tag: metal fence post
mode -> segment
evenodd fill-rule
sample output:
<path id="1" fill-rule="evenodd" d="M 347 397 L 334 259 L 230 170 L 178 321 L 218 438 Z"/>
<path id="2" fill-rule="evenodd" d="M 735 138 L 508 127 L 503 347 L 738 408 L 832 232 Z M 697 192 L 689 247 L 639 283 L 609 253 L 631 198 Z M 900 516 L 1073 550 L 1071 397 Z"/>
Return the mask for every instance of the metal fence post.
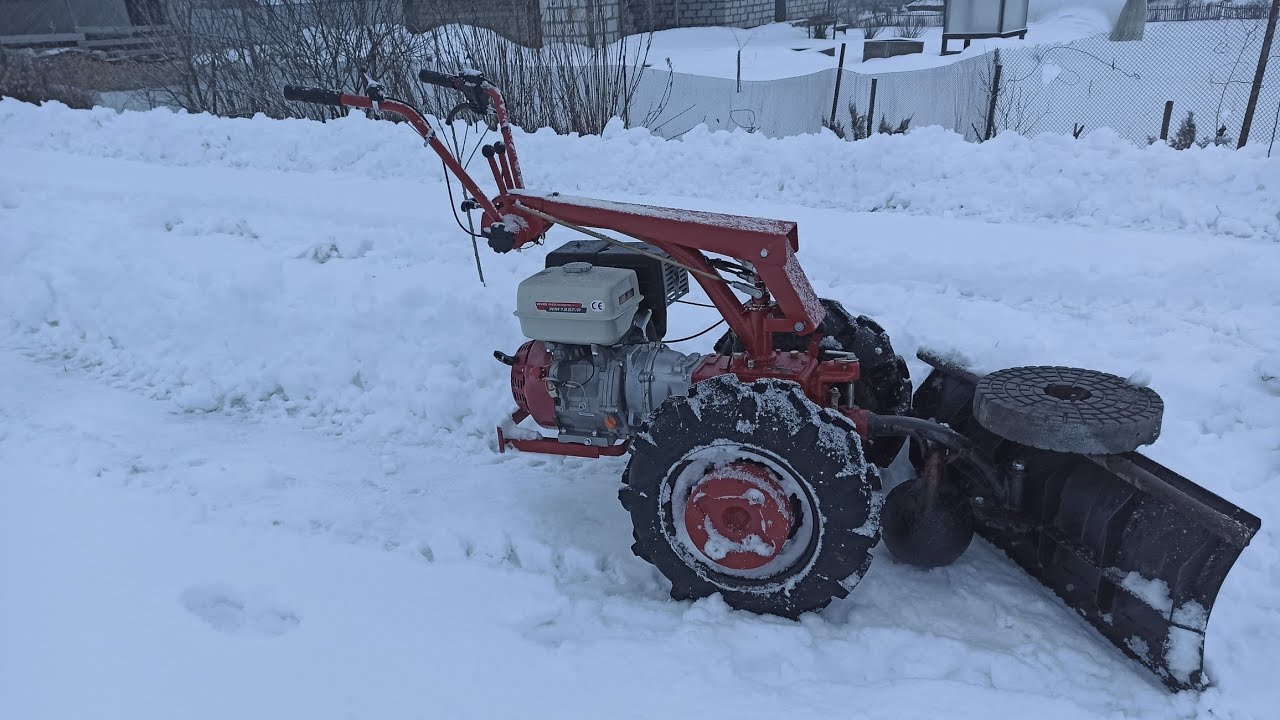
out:
<path id="1" fill-rule="evenodd" d="M 1165 102 L 1165 104 L 1160 134 L 1160 140 L 1167 141 L 1171 120 L 1172 113 L 1174 102 L 1170 100 Z"/>
<path id="2" fill-rule="evenodd" d="M 995 136 L 995 116 L 997 107 L 997 103 L 1000 92 L 1000 86 L 1002 71 L 1002 63 L 996 62 L 994 66 L 991 95 L 988 110 L 986 121 L 986 127 L 983 140 L 988 140 Z"/>
<path id="3" fill-rule="evenodd" d="M 877 78 L 872 78 L 871 83 L 869 105 L 866 124 L 867 124 L 866 135 L 869 138 L 872 134 L 874 114 L 878 80 Z"/>
<path id="4" fill-rule="evenodd" d="M 1280 128 L 1280 103 L 1278 101 L 1276 111 L 1275 118 L 1273 121 L 1273 126 L 1267 152 L 1267 157 L 1270 159 L 1278 128 Z"/>
<path id="5" fill-rule="evenodd" d="M 1280 0 L 1273 0 L 1268 16 L 1267 25 L 1254 78 L 1241 129 L 1237 148 L 1242 148 L 1246 145 L 1267 65 L 1270 59 L 1270 52 L 1275 33 L 1278 15 L 1280 15 Z"/>
<path id="6" fill-rule="evenodd" d="M 830 123 L 834 128 L 836 121 L 837 107 L 840 94 L 843 66 L 845 58 L 846 47 L 846 43 L 841 43 L 833 98 L 830 119 Z"/>

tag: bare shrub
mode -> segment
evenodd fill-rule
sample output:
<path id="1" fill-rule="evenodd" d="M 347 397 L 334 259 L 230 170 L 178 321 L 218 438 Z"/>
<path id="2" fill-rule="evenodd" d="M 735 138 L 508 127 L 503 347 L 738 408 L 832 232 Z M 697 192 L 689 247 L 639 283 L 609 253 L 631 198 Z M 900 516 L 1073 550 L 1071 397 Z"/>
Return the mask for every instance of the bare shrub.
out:
<path id="1" fill-rule="evenodd" d="M 970 77 L 977 87 L 978 106 L 974 108 L 982 119 L 983 128 L 976 123 L 970 125 L 976 140 L 981 141 L 995 137 L 1001 132 L 1010 130 L 1024 135 L 1037 126 L 1049 112 L 1049 104 L 1036 101 L 1034 97 L 1019 79 L 997 71 L 997 67 L 1002 65 L 1000 49 L 995 49 L 983 67 L 977 68 Z M 995 102 L 994 113 L 991 117 L 992 124 L 988 128 L 985 122 L 991 109 L 991 101 L 994 96 Z"/>
<path id="2" fill-rule="evenodd" d="M 610 44 L 592 47 L 566 42 L 547 43 L 538 48 L 526 48 L 511 42 L 491 31 L 473 24 L 436 27 L 426 35 L 436 65 L 445 73 L 469 66 L 478 69 L 504 91 L 513 123 L 528 129 L 550 127 L 560 133 L 574 132 L 592 134 L 600 133 L 612 117 L 627 119 L 631 116 L 632 103 L 646 67 L 652 39 L 652 33 L 633 36 Z M 439 113 L 456 100 L 434 90 L 428 94 L 428 111 Z"/>
<path id="3" fill-rule="evenodd" d="M 896 36 L 902 38 L 916 39 L 922 36 L 926 28 L 926 24 L 925 20 L 920 14 L 908 13 L 903 16 L 901 21 L 896 30 Z"/>
<path id="4" fill-rule="evenodd" d="M 170 34 L 164 51 L 179 65 L 178 78 L 157 79 L 155 102 L 198 112 L 241 117 L 261 112 L 274 117 L 332 118 L 345 113 L 345 109 L 285 102 L 279 90 L 287 83 L 360 92 L 371 78 L 380 82 L 388 95 L 423 104 L 428 112 L 443 116 L 460 101 L 454 92 L 418 84 L 416 74 L 423 66 L 447 72 L 476 67 L 505 92 L 512 123 L 529 130 L 548 126 L 559 132 L 599 133 L 613 116 L 626 118 L 647 60 L 651 34 L 593 47 L 558 42 L 535 48 L 522 47 L 457 14 L 458 3 L 423 0 L 415 11 L 415 26 L 434 28 L 414 35 L 403 26 L 404 0 L 226 0 L 215 7 L 205 0 L 175 0 L 169 4 Z M 593 29 L 593 39 L 607 24 L 600 3 L 585 4 L 583 22 Z M 442 22 L 431 22 L 435 10 Z"/>
<path id="5" fill-rule="evenodd" d="M 890 0 L 840 0 L 835 5 L 835 14 L 837 18 L 846 23 L 861 30 L 864 39 L 873 39 L 878 36 L 887 24 L 887 17 L 896 10 L 896 5 Z"/>
<path id="6" fill-rule="evenodd" d="M 908 116 L 900 121 L 895 127 L 888 122 L 886 117 L 882 115 L 879 121 L 877 129 L 877 133 L 882 134 L 905 134 L 908 130 L 913 116 Z"/>
<path id="7" fill-rule="evenodd" d="M 48 101 L 57 101 L 74 108 L 84 109 L 94 106 L 95 97 L 93 93 L 68 85 L 59 83 L 52 77 L 47 63 L 42 62 L 33 51 L 0 49 L 0 97 L 10 97 L 21 101 L 38 104 Z"/>
<path id="8" fill-rule="evenodd" d="M 365 88 L 365 77 L 377 78 L 391 95 L 412 99 L 416 90 L 415 70 L 425 58 L 423 40 L 408 33 L 400 23 L 400 0 L 231 0 L 216 4 L 198 0 L 175 0 L 167 5 L 170 33 L 165 37 L 163 50 L 178 66 L 177 77 L 155 78 L 157 102 L 191 111 L 230 116 L 246 116 L 261 112 L 274 117 L 308 117 L 320 119 L 341 115 L 342 109 L 285 102 L 279 90 L 285 84 L 311 85 L 353 91 Z"/>

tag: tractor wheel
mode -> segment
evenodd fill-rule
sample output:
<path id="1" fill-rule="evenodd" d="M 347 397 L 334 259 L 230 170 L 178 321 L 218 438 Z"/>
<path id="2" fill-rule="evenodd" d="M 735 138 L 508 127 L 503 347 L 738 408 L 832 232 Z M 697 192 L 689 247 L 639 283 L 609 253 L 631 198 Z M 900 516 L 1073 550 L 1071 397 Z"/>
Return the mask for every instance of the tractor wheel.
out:
<path id="1" fill-rule="evenodd" d="M 865 316 L 853 316 L 836 300 L 822 298 L 821 302 L 827 314 L 817 330 L 825 336 L 822 347 L 854 353 L 860 364 L 861 379 L 854 384 L 854 402 L 857 406 L 878 414 L 907 415 L 911 409 L 912 389 L 906 361 L 894 352 L 889 336 L 877 322 Z M 886 437 L 867 444 L 865 451 L 868 460 L 881 467 L 887 467 L 898 454 L 905 440 L 898 437 Z M 774 333 L 775 350 L 806 350 L 809 338 L 789 333 Z M 728 354 L 741 351 L 743 347 L 734 333 L 728 331 L 715 345 L 715 353 Z"/>
<path id="2" fill-rule="evenodd" d="M 763 378 L 747 386 L 730 374 L 694 384 L 687 396 L 673 396 L 664 401 L 635 436 L 619 499 L 632 516 L 635 554 L 656 566 L 672 583 L 671 596 L 679 601 L 719 594 L 734 608 L 791 618 L 825 607 L 834 597 L 845 597 L 866 572 L 879 536 L 878 470 L 865 461 L 854 425 L 846 417 L 809 401 L 796 383 Z"/>

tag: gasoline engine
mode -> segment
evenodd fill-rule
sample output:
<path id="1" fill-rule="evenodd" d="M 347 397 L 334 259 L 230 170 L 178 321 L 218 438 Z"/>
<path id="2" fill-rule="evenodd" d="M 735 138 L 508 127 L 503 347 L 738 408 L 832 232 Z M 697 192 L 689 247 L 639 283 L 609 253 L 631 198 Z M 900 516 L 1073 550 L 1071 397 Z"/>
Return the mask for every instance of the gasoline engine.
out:
<path id="1" fill-rule="evenodd" d="M 702 355 L 681 353 L 663 344 L 668 306 L 689 292 L 688 274 L 683 268 L 659 260 L 665 253 L 645 243 L 626 243 L 647 254 L 634 252 L 596 240 L 571 241 L 547 255 L 546 268 L 519 284 L 516 315 L 528 339 L 513 356 L 497 351 L 494 356 L 511 367 L 511 388 L 518 407 L 543 427 L 558 430 L 559 441 L 608 447 L 634 434 L 636 428 L 669 396 L 686 395 Z"/>

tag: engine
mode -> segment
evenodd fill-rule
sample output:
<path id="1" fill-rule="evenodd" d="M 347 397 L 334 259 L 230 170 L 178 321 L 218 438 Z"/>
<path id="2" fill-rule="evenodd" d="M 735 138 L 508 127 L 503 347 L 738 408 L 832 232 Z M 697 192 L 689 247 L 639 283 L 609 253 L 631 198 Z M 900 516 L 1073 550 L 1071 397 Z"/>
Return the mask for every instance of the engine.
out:
<path id="1" fill-rule="evenodd" d="M 511 386 L 517 405 L 543 427 L 558 429 L 560 441 L 604 446 L 630 436 L 641 422 L 669 396 L 687 394 L 693 373 L 703 356 L 681 353 L 662 344 L 668 306 L 689 291 L 687 273 L 679 267 L 599 241 L 573 241 L 547 255 L 547 268 L 519 284 L 516 313 L 524 335 L 530 339 L 512 356 L 496 354 L 511 366 Z M 643 243 L 628 243 L 655 256 L 662 252 Z"/>

